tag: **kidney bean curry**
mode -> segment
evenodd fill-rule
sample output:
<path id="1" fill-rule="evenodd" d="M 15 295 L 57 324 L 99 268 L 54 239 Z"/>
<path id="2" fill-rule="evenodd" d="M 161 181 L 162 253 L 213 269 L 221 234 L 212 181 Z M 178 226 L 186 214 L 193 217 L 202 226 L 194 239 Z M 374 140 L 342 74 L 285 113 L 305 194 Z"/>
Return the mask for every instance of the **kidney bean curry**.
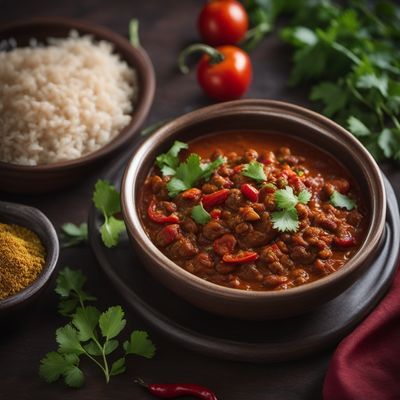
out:
<path id="1" fill-rule="evenodd" d="M 351 258 L 363 241 L 366 230 L 366 218 L 359 189 L 346 170 L 334 159 L 326 153 L 308 144 L 283 135 L 252 132 L 235 134 L 229 132 L 203 137 L 187 144 L 176 141 L 168 152 L 160 155 L 146 180 L 144 189 L 139 200 L 139 210 L 145 230 L 152 241 L 165 255 L 187 271 L 209 282 L 237 289 L 261 291 L 284 290 L 314 281 L 338 270 Z"/>

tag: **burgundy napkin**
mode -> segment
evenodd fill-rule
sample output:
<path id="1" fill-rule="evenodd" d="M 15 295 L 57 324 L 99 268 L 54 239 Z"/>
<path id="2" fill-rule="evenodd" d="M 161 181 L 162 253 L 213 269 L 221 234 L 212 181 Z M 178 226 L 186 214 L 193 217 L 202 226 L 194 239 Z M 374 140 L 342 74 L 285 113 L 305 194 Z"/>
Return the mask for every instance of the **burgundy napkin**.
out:
<path id="1" fill-rule="evenodd" d="M 323 393 L 324 400 L 400 400 L 400 273 L 398 269 L 393 285 L 388 293 L 378 306 L 356 329 L 340 343 L 330 363 L 324 384 Z"/>

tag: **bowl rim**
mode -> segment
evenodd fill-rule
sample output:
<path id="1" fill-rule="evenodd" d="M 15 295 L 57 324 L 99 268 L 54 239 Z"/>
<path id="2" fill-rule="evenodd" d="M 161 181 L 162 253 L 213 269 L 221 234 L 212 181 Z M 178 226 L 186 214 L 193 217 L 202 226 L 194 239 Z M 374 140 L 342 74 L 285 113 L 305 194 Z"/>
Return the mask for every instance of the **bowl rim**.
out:
<path id="1" fill-rule="evenodd" d="M 41 226 L 47 237 L 50 245 L 46 247 L 46 256 L 45 263 L 40 273 L 34 281 L 28 286 L 10 296 L 0 300 L 0 311 L 8 309 L 26 301 L 40 291 L 46 284 L 51 277 L 56 267 L 59 255 L 59 243 L 57 234 L 53 225 L 45 214 L 36 208 L 22 204 L 0 201 L 0 223 L 2 216 L 7 216 L 12 222 L 17 214 L 20 221 L 29 221 Z M 12 223 L 26 227 L 38 235 L 43 245 L 44 243 L 42 236 L 34 229 L 30 227 L 24 226 L 22 222 L 17 221 Z"/>
<path id="2" fill-rule="evenodd" d="M 126 61 L 125 55 L 129 54 L 135 59 L 135 63 L 134 67 L 137 74 L 139 96 L 134 109 L 130 114 L 132 120 L 110 141 L 98 149 L 75 159 L 60 161 L 48 164 L 41 164 L 33 166 L 16 164 L 0 161 L 0 170 L 27 172 L 39 171 L 43 172 L 50 171 L 54 172 L 67 170 L 86 165 L 94 161 L 116 152 L 120 147 L 137 134 L 140 127 L 148 116 L 155 94 L 156 81 L 154 68 L 149 56 L 142 46 L 134 47 L 126 38 L 106 27 L 81 19 L 75 19 L 64 17 L 51 16 L 47 17 L 31 17 L 4 24 L 0 28 L 0 37 L 10 30 L 34 27 L 49 26 L 65 27 L 71 30 L 77 30 L 80 34 L 96 36 L 99 40 L 104 40 L 110 42 L 113 46 L 116 53 L 120 56 L 121 60 Z M 116 47 L 120 48 L 117 52 Z"/>
<path id="3" fill-rule="evenodd" d="M 152 261 L 173 275 L 175 279 L 184 280 L 187 284 L 198 289 L 218 296 L 251 301 L 255 299 L 279 299 L 306 296 L 313 292 L 330 287 L 347 276 L 351 274 L 376 254 L 385 223 L 386 211 L 386 195 L 383 179 L 378 166 L 372 156 L 352 134 L 325 116 L 300 106 L 286 102 L 260 99 L 248 99 L 216 104 L 193 111 L 168 122 L 158 129 L 135 149 L 126 166 L 121 185 L 121 201 L 123 217 L 129 231 L 138 245 Z M 369 172 L 369 176 L 380 189 L 371 193 L 372 204 L 371 208 L 372 214 L 366 237 L 362 245 L 346 264 L 336 272 L 315 281 L 283 291 L 252 291 L 240 290 L 219 285 L 205 280 L 185 270 L 167 257 L 156 247 L 147 235 L 143 227 L 136 205 L 135 197 L 137 189 L 134 185 L 136 178 L 141 167 L 136 160 L 141 159 L 155 147 L 171 139 L 177 131 L 181 131 L 183 127 L 188 127 L 192 123 L 219 116 L 220 117 L 241 110 L 266 112 L 268 110 L 275 115 L 288 115 L 282 113 L 289 113 L 297 116 L 297 120 L 307 121 L 320 128 L 332 132 L 336 132 L 347 140 L 367 164 Z M 369 251 L 364 251 L 368 245 Z"/>

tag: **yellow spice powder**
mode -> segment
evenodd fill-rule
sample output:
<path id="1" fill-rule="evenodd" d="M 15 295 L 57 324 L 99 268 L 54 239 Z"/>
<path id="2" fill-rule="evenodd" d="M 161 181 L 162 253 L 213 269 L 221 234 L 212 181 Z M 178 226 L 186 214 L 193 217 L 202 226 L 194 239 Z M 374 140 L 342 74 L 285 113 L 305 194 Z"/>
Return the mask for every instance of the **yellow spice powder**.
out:
<path id="1" fill-rule="evenodd" d="M 38 276 L 42 270 L 45 263 L 45 249 L 39 238 L 35 233 L 28 229 L 14 224 L 8 224 L 0 223 L 0 300 L 9 297 L 30 285 Z"/>

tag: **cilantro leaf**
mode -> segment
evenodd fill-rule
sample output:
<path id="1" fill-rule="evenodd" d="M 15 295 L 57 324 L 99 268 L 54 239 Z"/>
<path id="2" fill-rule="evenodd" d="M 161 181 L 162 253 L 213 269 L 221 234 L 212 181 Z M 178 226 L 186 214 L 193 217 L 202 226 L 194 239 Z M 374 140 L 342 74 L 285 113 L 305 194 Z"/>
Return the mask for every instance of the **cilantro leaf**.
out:
<path id="1" fill-rule="evenodd" d="M 84 350 L 81 345 L 78 336 L 78 332 L 74 329 L 72 325 L 69 324 L 56 330 L 56 340 L 59 345 L 59 351 L 62 353 L 73 353 L 78 355 L 84 353 Z"/>
<path id="2" fill-rule="evenodd" d="M 344 108 L 347 104 L 348 96 L 347 92 L 342 88 L 336 84 L 329 82 L 323 82 L 313 87 L 310 95 L 310 99 L 316 101 L 320 100 L 324 103 L 325 107 L 323 110 L 324 114 L 330 117 L 334 115 Z"/>
<path id="3" fill-rule="evenodd" d="M 126 320 L 124 318 L 124 312 L 121 306 L 115 306 L 108 309 L 108 310 L 100 315 L 99 322 L 100 329 L 102 334 L 107 340 L 113 338 L 119 334 L 124 328 L 126 324 Z"/>
<path id="4" fill-rule="evenodd" d="M 110 248 L 117 245 L 120 235 L 127 229 L 123 220 L 119 220 L 112 216 L 107 218 L 106 218 L 104 223 L 100 229 L 102 240 L 106 247 Z"/>
<path id="5" fill-rule="evenodd" d="M 103 212 L 105 215 L 110 216 L 114 215 L 116 213 L 121 211 L 120 198 L 119 194 L 116 190 L 114 186 L 103 180 L 98 180 L 95 186 L 95 190 L 93 196 L 93 201 L 95 206 L 98 210 Z"/>
<path id="6" fill-rule="evenodd" d="M 130 337 L 130 340 L 124 343 L 124 347 L 126 354 L 135 354 L 149 359 L 153 357 L 155 353 L 155 346 L 149 338 L 147 332 L 141 331 L 135 330 L 137 331 L 133 331 Z"/>
<path id="7" fill-rule="evenodd" d="M 188 145 L 185 143 L 179 141 L 175 141 L 173 145 L 167 153 L 160 154 L 156 159 L 157 164 L 164 176 L 170 175 L 174 175 L 179 164 L 179 160 L 178 156 L 179 152 L 183 149 L 187 149 Z"/>
<path id="8" fill-rule="evenodd" d="M 276 211 L 271 214 L 271 219 L 273 223 L 273 228 L 281 232 L 296 232 L 299 226 L 298 214 L 295 208 L 290 208 L 280 211 Z"/>
<path id="9" fill-rule="evenodd" d="M 338 208 L 344 208 L 348 210 L 353 210 L 356 206 L 356 202 L 352 199 L 347 196 L 342 194 L 339 192 L 335 190 L 331 196 L 330 199 L 331 204 Z"/>
<path id="10" fill-rule="evenodd" d="M 69 366 L 65 371 L 63 375 L 64 375 L 64 379 L 66 384 L 71 387 L 76 388 L 80 388 L 84 383 L 85 379 L 82 371 L 79 367 L 75 366 Z"/>
<path id="11" fill-rule="evenodd" d="M 261 163 L 256 161 L 252 161 L 244 166 L 242 172 L 243 175 L 251 178 L 257 181 L 261 182 L 266 180 L 267 179 L 266 175 L 264 171 L 264 165 Z"/>
<path id="12" fill-rule="evenodd" d="M 78 298 L 74 298 L 72 299 L 64 300 L 60 300 L 58 308 L 58 311 L 61 315 L 66 316 L 70 316 L 77 307 L 79 304 L 79 300 Z"/>
<path id="13" fill-rule="evenodd" d="M 311 194 L 308 190 L 304 189 L 298 194 L 298 202 L 306 205 L 310 200 L 311 198 Z"/>
<path id="14" fill-rule="evenodd" d="M 292 208 L 298 203 L 298 199 L 296 195 L 294 194 L 293 189 L 291 186 L 286 186 L 285 189 L 280 189 L 275 192 L 275 199 L 277 207 L 284 209 L 287 209 Z"/>
<path id="15" fill-rule="evenodd" d="M 357 118 L 353 116 L 350 116 L 347 121 L 349 130 L 353 133 L 354 136 L 359 137 L 363 137 L 371 135 L 371 132 L 364 123 Z"/>
<path id="16" fill-rule="evenodd" d="M 390 158 L 393 154 L 395 151 L 399 149 L 400 141 L 398 142 L 396 141 L 392 130 L 385 128 L 380 133 L 378 139 L 378 144 L 385 156 L 385 157 Z"/>
<path id="17" fill-rule="evenodd" d="M 66 361 L 63 355 L 56 352 L 49 352 L 40 362 L 39 374 L 46 382 L 51 383 L 57 381 L 64 373 L 67 367 L 71 364 L 67 361 Z"/>
<path id="18" fill-rule="evenodd" d="M 126 371 L 125 362 L 125 358 L 123 357 L 121 358 L 120 358 L 113 363 L 111 369 L 110 376 L 113 376 L 118 375 Z"/>
<path id="19" fill-rule="evenodd" d="M 61 235 L 62 243 L 61 243 L 63 248 L 70 247 L 80 244 L 88 240 L 88 230 L 87 223 L 83 223 L 79 226 L 72 223 L 66 223 L 61 226 L 61 231 L 62 231 Z"/>
<path id="20" fill-rule="evenodd" d="M 201 224 L 205 224 L 210 221 L 211 217 L 209 213 L 205 210 L 202 204 L 199 204 L 192 208 L 191 215 L 194 220 L 198 223 Z"/>
<path id="21" fill-rule="evenodd" d="M 213 172 L 221 165 L 223 164 L 224 160 L 221 156 L 211 163 L 202 164 L 200 156 L 192 152 L 188 157 L 185 162 L 182 163 L 177 167 L 175 175 L 167 184 L 169 196 L 173 198 L 181 192 L 191 188 L 197 182 L 201 179 L 208 179 Z"/>
<path id="22" fill-rule="evenodd" d="M 94 331 L 99 321 L 100 311 L 96 308 L 92 306 L 88 306 L 84 308 L 80 307 L 73 316 L 72 323 L 78 331 L 78 336 L 80 341 L 86 341 L 90 339 L 94 336 Z"/>

